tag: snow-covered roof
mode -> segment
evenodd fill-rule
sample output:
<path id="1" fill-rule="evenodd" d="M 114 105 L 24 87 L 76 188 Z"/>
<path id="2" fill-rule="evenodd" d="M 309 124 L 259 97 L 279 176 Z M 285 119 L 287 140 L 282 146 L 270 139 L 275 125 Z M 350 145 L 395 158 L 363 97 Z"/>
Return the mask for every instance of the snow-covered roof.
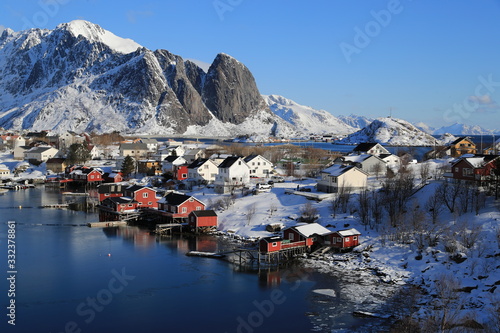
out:
<path id="1" fill-rule="evenodd" d="M 367 159 L 371 157 L 373 157 L 373 155 L 367 154 L 362 154 L 358 155 L 350 155 L 342 157 L 343 160 L 346 161 L 356 163 L 361 163 Z"/>
<path id="2" fill-rule="evenodd" d="M 327 234 L 332 232 L 328 229 L 317 223 L 309 223 L 311 224 L 307 224 L 293 227 L 295 229 L 302 235 L 305 237 L 309 237 L 314 234 L 322 235 Z"/>
<path id="3" fill-rule="evenodd" d="M 335 164 L 323 170 L 322 173 L 327 173 L 331 175 L 337 177 L 354 168 L 355 168 L 355 166 L 349 165 L 346 166 L 346 165 Z"/>
<path id="4" fill-rule="evenodd" d="M 344 237 L 352 236 L 356 235 L 360 235 L 361 234 L 358 230 L 354 228 L 351 228 L 349 229 L 337 231 L 338 234 Z"/>

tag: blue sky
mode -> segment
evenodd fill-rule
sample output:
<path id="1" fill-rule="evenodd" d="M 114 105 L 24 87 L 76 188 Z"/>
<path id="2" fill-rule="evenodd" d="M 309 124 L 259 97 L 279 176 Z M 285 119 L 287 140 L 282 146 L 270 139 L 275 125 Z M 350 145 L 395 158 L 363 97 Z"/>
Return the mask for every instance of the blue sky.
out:
<path id="1" fill-rule="evenodd" d="M 327 0 L 308 1 L 278 0 L 204 0 L 161 1 L 66 0 L 3 0 L 0 5 L 0 28 L 7 27 L 17 30 L 34 27 L 52 29 L 60 23 L 82 18 L 100 25 L 119 36 L 129 38 L 150 49 L 166 49 L 185 58 L 192 58 L 210 63 L 219 52 L 227 53 L 244 63 L 253 72 L 261 93 L 282 95 L 302 104 L 329 111 L 335 115 L 359 114 L 373 117 L 386 116 L 391 108 L 393 116 L 413 122 L 423 121 L 432 126 L 450 125 L 455 122 L 478 125 L 491 129 L 500 129 L 500 0 L 467 1 L 463 0 L 391 0 L 387 1 Z"/>

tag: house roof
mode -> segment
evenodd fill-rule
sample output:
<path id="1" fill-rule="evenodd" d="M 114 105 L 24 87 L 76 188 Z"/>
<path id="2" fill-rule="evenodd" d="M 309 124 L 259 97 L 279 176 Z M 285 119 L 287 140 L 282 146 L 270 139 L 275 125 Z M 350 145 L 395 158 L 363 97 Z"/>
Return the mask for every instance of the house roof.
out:
<path id="1" fill-rule="evenodd" d="M 188 169 L 194 169 L 198 168 L 208 161 L 208 159 L 204 158 L 199 158 L 194 161 L 188 166 Z"/>
<path id="2" fill-rule="evenodd" d="M 335 164 L 321 171 L 323 173 L 327 173 L 332 176 L 337 177 L 343 174 L 352 169 L 357 169 L 357 170 L 366 174 L 364 171 L 352 165 L 345 165 Z"/>
<path id="3" fill-rule="evenodd" d="M 147 144 L 138 142 L 139 143 L 124 143 L 120 144 L 120 148 L 121 150 L 125 149 L 129 150 L 133 149 L 138 150 L 148 150 Z"/>
<path id="4" fill-rule="evenodd" d="M 357 151 L 364 152 L 368 151 L 378 144 L 379 143 L 359 143 L 353 150 L 353 151 Z"/>
<path id="5" fill-rule="evenodd" d="M 171 192 L 164 197 L 160 199 L 161 200 L 157 203 L 163 203 L 176 206 L 180 205 L 192 197 L 187 195 Z"/>
<path id="6" fill-rule="evenodd" d="M 198 217 L 202 217 L 217 216 L 216 212 L 212 210 L 195 210 L 190 213 Z"/>
<path id="7" fill-rule="evenodd" d="M 309 237 L 315 234 L 322 235 L 331 233 L 331 230 L 328 229 L 317 223 L 309 223 L 311 224 L 307 224 L 298 226 L 290 227 L 298 231 L 301 235 L 305 237 Z"/>
<path id="8" fill-rule="evenodd" d="M 46 164 L 62 164 L 64 163 L 66 159 L 64 158 L 51 158 L 46 161 Z"/>
<path id="9" fill-rule="evenodd" d="M 132 185 L 126 188 L 127 191 L 135 192 L 138 191 L 142 189 L 146 189 L 157 192 L 155 190 L 149 187 L 138 185 Z"/>
<path id="10" fill-rule="evenodd" d="M 449 145 L 453 145 L 457 144 L 462 141 L 465 140 L 469 141 L 469 142 L 473 143 L 473 141 L 468 137 L 460 137 L 458 138 L 454 141 L 449 144 Z"/>
<path id="11" fill-rule="evenodd" d="M 150 139 L 142 138 L 140 139 L 141 143 L 148 144 L 158 144 L 158 141 L 155 139 Z"/>
<path id="12" fill-rule="evenodd" d="M 452 162 L 452 166 L 462 161 L 466 161 L 468 163 L 474 168 L 480 168 L 499 157 L 500 156 L 494 155 L 465 155 L 460 158 Z"/>
<path id="13" fill-rule="evenodd" d="M 264 242 L 271 243 L 281 241 L 283 240 L 282 237 L 278 236 L 269 236 L 271 237 L 266 237 L 261 239 L 261 241 L 266 241 Z"/>
<path id="14" fill-rule="evenodd" d="M 127 197 L 109 197 L 102 201 L 110 201 L 116 204 L 125 204 L 137 202 L 131 198 Z"/>
<path id="15" fill-rule="evenodd" d="M 50 146 L 37 146 L 39 147 L 34 147 L 30 149 L 26 152 L 33 153 L 42 153 L 50 149 L 56 149 Z"/>
<path id="16" fill-rule="evenodd" d="M 358 230 L 354 228 L 349 228 L 351 229 L 348 229 L 337 231 L 336 232 L 343 237 L 353 236 L 357 235 L 361 235 L 361 234 Z"/>
<path id="17" fill-rule="evenodd" d="M 180 156 L 168 156 L 163 160 L 171 163 L 177 160 L 178 159 L 183 158 Z"/>
<path id="18" fill-rule="evenodd" d="M 97 187 L 98 193 L 102 194 L 103 193 L 121 193 L 123 188 L 126 187 L 119 184 L 114 183 L 110 184 L 102 184 Z"/>
<path id="19" fill-rule="evenodd" d="M 229 168 L 237 161 L 242 157 L 236 156 L 228 156 L 219 166 L 219 168 Z"/>
<path id="20" fill-rule="evenodd" d="M 340 159 L 344 160 L 343 161 L 355 163 L 361 163 L 366 160 L 370 158 L 377 158 L 376 156 L 368 154 L 362 154 L 358 155 L 351 155 L 340 157 L 338 158 Z"/>

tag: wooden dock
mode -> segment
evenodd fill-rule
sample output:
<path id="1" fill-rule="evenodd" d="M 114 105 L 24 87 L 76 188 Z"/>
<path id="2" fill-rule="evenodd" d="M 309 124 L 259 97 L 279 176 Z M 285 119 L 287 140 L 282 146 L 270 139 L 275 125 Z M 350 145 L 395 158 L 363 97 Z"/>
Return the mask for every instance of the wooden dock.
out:
<path id="1" fill-rule="evenodd" d="M 290 189 L 285 189 L 285 194 L 290 194 L 302 196 L 306 197 L 308 199 L 319 201 L 325 200 L 333 198 L 334 194 L 328 193 L 315 193 L 299 191 L 294 190 Z"/>
<path id="2" fill-rule="evenodd" d="M 157 224 L 155 229 L 155 233 L 158 234 L 162 235 L 163 234 L 171 234 L 173 230 L 173 229 L 177 228 L 182 231 L 182 227 L 188 224 L 186 223 L 183 224 L 179 223 L 170 223 L 166 224 Z"/>
<path id="3" fill-rule="evenodd" d="M 109 227 L 126 226 L 128 222 L 124 221 L 107 221 L 105 222 L 90 222 L 86 225 L 89 227 L 102 228 Z"/>
<path id="4" fill-rule="evenodd" d="M 65 203 L 66 204 L 54 204 L 39 206 L 42 208 L 51 208 L 60 209 L 64 209 L 69 207 L 69 204 Z"/>

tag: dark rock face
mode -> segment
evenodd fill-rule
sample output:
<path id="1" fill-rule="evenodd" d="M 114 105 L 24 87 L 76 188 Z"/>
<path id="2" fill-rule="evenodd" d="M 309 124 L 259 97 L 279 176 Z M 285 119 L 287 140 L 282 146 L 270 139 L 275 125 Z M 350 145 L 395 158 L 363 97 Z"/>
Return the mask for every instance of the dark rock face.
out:
<path id="1" fill-rule="evenodd" d="M 72 23 L 63 24 L 52 30 L 33 29 L 21 32 L 5 30 L 0 37 L 0 92 L 0 127 L 19 129 L 52 129 L 56 131 L 72 130 L 99 131 L 115 130 L 146 133 L 182 133 L 191 125 L 206 125 L 214 117 L 224 122 L 239 124 L 248 117 L 262 111 L 271 114 L 257 88 L 254 78 L 248 69 L 232 57 L 222 54 L 217 55 L 207 74 L 195 64 L 165 50 L 151 51 L 142 47 L 126 52 L 115 48 L 106 42 L 108 32 L 89 22 L 79 23 L 76 30 Z"/>
<path id="2" fill-rule="evenodd" d="M 208 71 L 203 88 L 202 95 L 205 104 L 219 120 L 237 124 L 243 122 L 253 110 L 266 109 L 267 107 L 258 90 L 253 76 L 249 70 L 242 64 L 235 59 L 225 54 L 218 54 Z"/>

